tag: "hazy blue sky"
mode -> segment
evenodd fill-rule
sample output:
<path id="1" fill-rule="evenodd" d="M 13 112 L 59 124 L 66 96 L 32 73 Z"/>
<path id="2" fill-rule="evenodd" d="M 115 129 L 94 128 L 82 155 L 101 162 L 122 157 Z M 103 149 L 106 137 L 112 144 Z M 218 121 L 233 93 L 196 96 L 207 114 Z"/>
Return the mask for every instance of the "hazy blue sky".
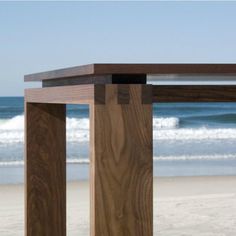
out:
<path id="1" fill-rule="evenodd" d="M 236 2 L 128 2 L 66 2 L 0 2 L 0 96 L 22 95 L 26 85 L 23 81 L 23 75 L 25 74 L 88 63 L 101 62 L 144 62 L 179 63 L 184 62 L 221 63 L 236 63 Z"/>

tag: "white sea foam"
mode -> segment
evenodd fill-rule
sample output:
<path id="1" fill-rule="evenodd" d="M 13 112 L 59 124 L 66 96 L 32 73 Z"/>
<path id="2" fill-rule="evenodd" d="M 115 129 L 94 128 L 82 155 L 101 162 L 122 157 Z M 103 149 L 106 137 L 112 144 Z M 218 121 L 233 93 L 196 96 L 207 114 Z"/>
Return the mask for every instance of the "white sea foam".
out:
<path id="1" fill-rule="evenodd" d="M 212 129 L 204 128 L 179 128 L 179 119 L 175 117 L 164 118 L 154 117 L 153 120 L 153 136 L 154 140 L 193 140 L 216 139 L 236 139 L 236 128 L 216 128 Z M 22 115 L 6 120 L 0 120 L 0 144 L 22 143 L 24 139 L 24 116 Z M 67 118 L 67 142 L 87 142 L 89 139 L 89 118 Z"/>
<path id="2" fill-rule="evenodd" d="M 24 165 L 24 161 L 23 160 L 21 161 L 1 161 L 0 163 L 0 167 L 3 166 L 22 166 Z M 75 159 L 67 159 L 67 164 L 89 164 L 89 159 L 79 159 L 73 158 Z"/>
<path id="3" fill-rule="evenodd" d="M 236 158 L 236 154 L 213 154 L 211 155 L 190 155 L 170 156 L 157 156 L 153 157 L 153 161 L 178 161 L 197 160 L 235 160 Z M 4 162 L 0 162 L 0 167 L 15 166 L 22 166 L 24 165 L 24 161 L 2 161 Z M 89 162 L 90 162 L 88 158 L 78 159 L 80 158 L 74 158 L 72 159 L 67 159 L 67 164 L 89 164 Z"/>
<path id="4" fill-rule="evenodd" d="M 20 115 L 7 120 L 0 120 L 0 143 L 20 143 L 24 141 L 24 116 Z M 68 118 L 66 119 L 67 129 L 67 139 L 70 143 L 75 141 L 79 142 L 88 141 L 89 139 L 89 119 L 85 118 L 77 119 L 79 118 Z"/>
<path id="5" fill-rule="evenodd" d="M 153 127 L 154 131 L 156 129 L 174 129 L 179 127 L 179 119 L 175 117 L 165 118 L 158 118 L 154 117 L 153 120 Z"/>
<path id="6" fill-rule="evenodd" d="M 2 161 L 4 162 L 0 162 L 0 167 L 9 166 L 23 166 L 24 165 L 24 161 Z"/>
<path id="7" fill-rule="evenodd" d="M 236 154 L 213 154 L 211 155 L 189 155 L 169 156 L 158 156 L 153 158 L 154 161 L 165 161 L 163 160 L 171 161 L 178 160 L 176 161 L 185 160 L 231 160 L 236 159 Z"/>
<path id="8" fill-rule="evenodd" d="M 215 140 L 236 139 L 236 129 L 228 128 L 219 128 L 215 129 L 199 128 L 195 129 L 187 128 L 181 128 L 181 129 L 161 130 L 154 130 L 153 132 L 153 136 L 154 140 L 205 140 L 210 140 L 208 139 Z"/>
<path id="9" fill-rule="evenodd" d="M 0 130 L 9 131 L 13 131 L 20 130 L 22 131 L 24 127 L 24 116 L 22 115 L 18 115 L 20 116 L 16 116 L 11 119 L 6 120 L 2 120 L 1 124 L 0 125 Z"/>

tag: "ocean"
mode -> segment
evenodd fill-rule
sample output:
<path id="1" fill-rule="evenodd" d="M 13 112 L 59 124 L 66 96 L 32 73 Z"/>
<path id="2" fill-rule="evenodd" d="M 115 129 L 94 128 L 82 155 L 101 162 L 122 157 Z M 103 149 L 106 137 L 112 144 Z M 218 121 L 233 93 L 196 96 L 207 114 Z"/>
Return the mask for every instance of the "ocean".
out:
<path id="1" fill-rule="evenodd" d="M 153 106 L 153 136 L 154 148 L 153 152 L 154 176 L 193 176 L 216 175 L 236 175 L 236 103 L 160 103 Z M 0 184 L 10 184 L 22 183 L 24 179 L 24 160 L 23 156 L 24 144 L 24 104 L 23 97 L 0 97 Z M 88 175 L 89 161 L 88 157 L 89 143 L 89 113 L 88 106 L 84 105 L 67 105 L 67 180 L 88 179 Z"/>

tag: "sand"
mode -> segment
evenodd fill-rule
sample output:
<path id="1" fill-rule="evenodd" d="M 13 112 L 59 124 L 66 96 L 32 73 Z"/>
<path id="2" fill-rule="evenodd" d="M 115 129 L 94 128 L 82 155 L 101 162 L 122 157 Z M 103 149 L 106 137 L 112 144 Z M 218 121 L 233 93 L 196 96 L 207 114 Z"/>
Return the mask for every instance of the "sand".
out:
<path id="1" fill-rule="evenodd" d="M 236 177 L 218 177 L 179 177 L 171 178 L 167 177 L 159 178 L 155 178 L 154 183 L 154 235 L 161 236 L 236 236 Z M 23 185 L 2 185 L 0 188 L 0 236 L 24 236 L 24 192 Z M 80 182 L 68 183 L 67 192 L 67 212 L 68 236 L 89 236 L 89 194 L 88 181 Z"/>

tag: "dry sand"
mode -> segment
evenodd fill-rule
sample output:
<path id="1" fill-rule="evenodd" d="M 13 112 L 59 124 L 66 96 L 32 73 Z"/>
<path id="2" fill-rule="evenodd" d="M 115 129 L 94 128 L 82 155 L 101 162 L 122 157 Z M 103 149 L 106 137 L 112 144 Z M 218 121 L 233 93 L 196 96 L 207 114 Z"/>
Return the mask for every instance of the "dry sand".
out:
<path id="1" fill-rule="evenodd" d="M 155 178 L 154 183 L 154 235 L 161 236 L 232 236 L 236 235 L 236 177 L 195 177 Z M 6 185 L 0 187 L 0 236 L 24 236 L 24 193 L 22 185 Z M 89 236 L 89 190 L 87 182 L 68 183 L 67 202 L 67 212 L 68 236 Z"/>

